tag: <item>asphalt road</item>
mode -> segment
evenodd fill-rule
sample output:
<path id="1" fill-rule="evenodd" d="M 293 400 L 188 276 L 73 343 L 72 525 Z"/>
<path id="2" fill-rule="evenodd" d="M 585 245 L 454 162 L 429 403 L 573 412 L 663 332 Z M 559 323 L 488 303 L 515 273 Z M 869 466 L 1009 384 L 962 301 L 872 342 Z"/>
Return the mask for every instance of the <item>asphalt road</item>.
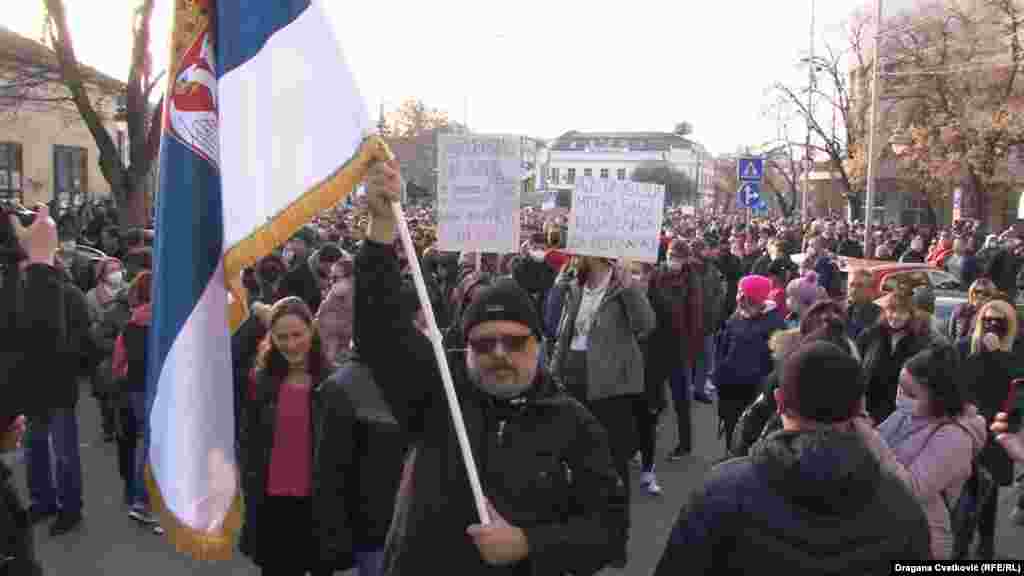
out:
<path id="1" fill-rule="evenodd" d="M 182 575 L 211 576 L 243 576 L 258 575 L 260 571 L 240 555 L 230 561 L 212 563 L 198 562 L 176 553 L 163 537 L 154 535 L 130 520 L 121 502 L 122 486 L 116 470 L 116 452 L 113 444 L 105 444 L 100 440 L 98 411 L 95 403 L 83 389 L 79 412 L 84 482 L 85 522 L 79 531 L 56 538 L 50 537 L 45 524 L 36 528 L 37 548 L 47 576 L 131 575 L 158 576 Z M 665 492 L 658 498 L 641 493 L 638 470 L 634 468 L 633 525 L 630 542 L 630 563 L 625 570 L 605 570 L 602 575 L 646 576 L 653 572 L 678 511 L 692 489 L 698 486 L 710 464 L 723 455 L 722 443 L 715 437 L 714 408 L 695 403 L 695 452 L 687 459 L 673 463 L 664 462 L 664 455 L 673 448 L 676 438 L 674 415 L 669 409 L 663 416 L 659 435 L 657 476 Z M 1013 526 L 1007 518 L 1013 495 L 1008 488 L 1001 492 L 997 552 L 1004 557 L 1024 558 L 1024 529 Z M 24 494 L 24 466 L 15 471 Z"/>

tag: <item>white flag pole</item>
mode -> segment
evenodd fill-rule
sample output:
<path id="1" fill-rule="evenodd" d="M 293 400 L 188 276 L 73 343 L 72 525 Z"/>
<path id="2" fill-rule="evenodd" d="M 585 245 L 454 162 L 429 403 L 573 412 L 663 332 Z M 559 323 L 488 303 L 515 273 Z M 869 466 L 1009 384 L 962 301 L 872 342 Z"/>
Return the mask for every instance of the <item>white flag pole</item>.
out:
<path id="1" fill-rule="evenodd" d="M 418 258 L 407 225 L 400 202 L 392 202 L 392 209 L 404 250 L 408 257 L 418 298 L 425 314 L 429 330 L 429 335 L 443 382 L 452 419 L 481 522 L 486 525 L 491 523 L 477 469 L 469 441 L 443 344 L 442 336 L 437 326 L 430 299 L 427 292 Z"/>

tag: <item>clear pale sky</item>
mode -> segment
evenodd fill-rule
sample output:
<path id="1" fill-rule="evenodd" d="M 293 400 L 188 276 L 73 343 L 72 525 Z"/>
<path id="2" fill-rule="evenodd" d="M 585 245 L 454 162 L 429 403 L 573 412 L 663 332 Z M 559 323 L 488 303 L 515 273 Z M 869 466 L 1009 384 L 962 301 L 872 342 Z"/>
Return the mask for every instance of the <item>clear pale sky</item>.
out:
<path id="1" fill-rule="evenodd" d="M 620 131 L 669 130 L 679 120 L 689 120 L 695 127 L 694 137 L 715 153 L 733 152 L 738 146 L 760 144 L 776 135 L 775 117 L 765 118 L 766 90 L 776 79 L 799 85 L 808 73 L 796 63 L 809 52 L 810 0 L 640 0 L 600 3 L 578 0 L 520 0 L 513 2 L 453 0 L 392 0 L 385 2 L 323 0 L 369 108 L 375 111 L 382 102 L 389 109 L 408 96 L 421 99 L 480 132 L 513 133 L 552 138 L 570 129 Z M 126 78 L 130 52 L 131 13 L 138 0 L 66 0 L 79 59 L 115 77 Z M 822 51 L 825 43 L 842 46 L 841 24 L 853 10 L 872 4 L 863 0 L 816 0 L 817 51 Z M 39 39 L 42 27 L 42 0 L 11 0 L 5 3 L 3 24 L 27 36 Z M 171 0 L 155 0 L 153 57 L 157 71 L 166 67 Z"/>

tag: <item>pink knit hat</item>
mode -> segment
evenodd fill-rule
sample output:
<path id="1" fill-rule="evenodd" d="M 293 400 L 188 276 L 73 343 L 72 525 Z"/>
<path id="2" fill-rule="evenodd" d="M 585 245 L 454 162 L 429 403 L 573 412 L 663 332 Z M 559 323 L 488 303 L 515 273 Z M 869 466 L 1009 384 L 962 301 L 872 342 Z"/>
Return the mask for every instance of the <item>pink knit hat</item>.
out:
<path id="1" fill-rule="evenodd" d="M 772 282 L 768 277 L 757 275 L 748 275 L 741 279 L 738 286 L 740 292 L 754 303 L 758 305 L 763 305 L 767 300 L 772 289 Z"/>

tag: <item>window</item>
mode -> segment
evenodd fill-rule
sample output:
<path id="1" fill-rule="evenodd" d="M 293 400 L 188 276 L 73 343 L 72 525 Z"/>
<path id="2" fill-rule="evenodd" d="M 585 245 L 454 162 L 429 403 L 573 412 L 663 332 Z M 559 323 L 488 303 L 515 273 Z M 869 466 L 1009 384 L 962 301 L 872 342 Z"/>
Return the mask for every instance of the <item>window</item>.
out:
<path id="1" fill-rule="evenodd" d="M 550 180 L 556 184 L 560 182 L 560 172 L 559 168 L 550 168 Z"/>
<path id="2" fill-rule="evenodd" d="M 20 143 L 6 142 L 0 144 L 0 199 L 15 199 L 19 201 L 23 200 L 22 187 L 22 151 Z"/>
<path id="3" fill-rule="evenodd" d="M 622 168 L 618 169 L 617 170 L 617 179 L 620 180 L 626 180 L 626 169 Z"/>
<path id="4" fill-rule="evenodd" d="M 574 183 L 576 179 L 576 168 L 567 168 L 566 183 Z"/>
<path id="5" fill-rule="evenodd" d="M 593 176 L 592 169 L 590 168 L 585 168 L 583 173 L 584 177 L 591 177 Z"/>
<path id="6" fill-rule="evenodd" d="M 603 169 L 600 169 L 600 178 L 605 179 L 609 178 L 609 169 L 605 168 L 601 168 Z"/>
<path id="7" fill-rule="evenodd" d="M 60 205 L 65 207 L 81 205 L 84 201 L 88 190 L 87 181 L 88 170 L 87 157 L 87 152 L 86 148 L 54 145 L 54 197 Z"/>

